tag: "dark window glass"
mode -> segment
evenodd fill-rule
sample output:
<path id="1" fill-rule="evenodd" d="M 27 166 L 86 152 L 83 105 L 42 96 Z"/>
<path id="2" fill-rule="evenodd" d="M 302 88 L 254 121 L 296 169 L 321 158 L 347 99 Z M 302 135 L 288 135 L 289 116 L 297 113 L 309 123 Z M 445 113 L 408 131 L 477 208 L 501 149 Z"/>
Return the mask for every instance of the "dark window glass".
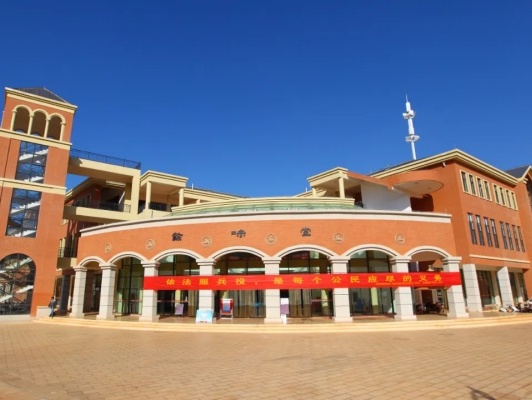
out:
<path id="1" fill-rule="evenodd" d="M 508 249 L 508 245 L 506 237 L 504 222 L 500 222 L 501 233 L 503 240 L 503 244 L 505 249 Z"/>
<path id="2" fill-rule="evenodd" d="M 483 306 L 494 304 L 495 300 L 492 279 L 490 271 L 477 271 L 477 276 L 481 301 Z"/>
<path id="3" fill-rule="evenodd" d="M 477 239 L 474 222 L 473 219 L 473 215 L 469 213 L 468 214 L 468 218 L 470 230 L 471 238 L 473 244 L 477 244 Z"/>
<path id="4" fill-rule="evenodd" d="M 35 276 L 35 262 L 29 257 L 20 253 L 11 254 L 0 260 L 0 315 L 21 314 L 30 314 Z"/>
<path id="5" fill-rule="evenodd" d="M 512 225 L 513 235 L 515 243 L 515 247 L 517 251 L 521 251 L 520 247 L 519 238 L 518 240 L 517 230 L 515 225 Z"/>
<path id="6" fill-rule="evenodd" d="M 482 181 L 480 178 L 477 178 L 478 190 L 479 196 L 483 198 L 484 198 L 484 194 L 483 190 Z"/>
<path id="7" fill-rule="evenodd" d="M 495 221 L 492 219 L 490 219 L 492 230 L 494 242 L 496 248 L 499 248 L 499 244 L 496 227 Z"/>
<path id="8" fill-rule="evenodd" d="M 15 179 L 19 180 L 39 183 L 43 184 L 48 151 L 48 147 L 43 145 L 23 141 L 20 145 L 19 156 L 15 178 Z"/>
<path id="9" fill-rule="evenodd" d="M 524 253 L 526 251 L 523 238 L 522 232 L 520 227 L 518 225 L 517 230 L 518 228 L 519 239 L 521 244 L 521 248 Z"/>
<path id="10" fill-rule="evenodd" d="M 489 247 L 493 247 L 492 237 L 491 234 L 490 229 L 489 222 L 488 218 L 484 217 L 484 224 L 487 241 Z"/>
<path id="11" fill-rule="evenodd" d="M 489 183 L 486 181 L 484 181 L 485 190 L 486 194 L 486 198 L 489 200 L 491 200 L 490 190 L 489 187 Z"/>
<path id="12" fill-rule="evenodd" d="M 41 201 L 41 192 L 18 189 L 14 189 L 13 192 L 6 232 L 6 236 L 29 237 L 35 237 L 36 233 Z"/>
<path id="13" fill-rule="evenodd" d="M 482 229 L 482 225 L 481 218 L 479 215 L 476 215 L 476 220 L 478 232 L 479 240 L 479 244 L 483 246 L 485 245 L 484 237 Z"/>
<path id="14" fill-rule="evenodd" d="M 461 173 L 463 189 L 465 192 L 469 192 L 468 187 L 467 180 L 467 176 L 465 172 L 463 171 L 461 171 Z"/>
<path id="15" fill-rule="evenodd" d="M 470 184 L 471 194 L 476 195 L 476 192 L 474 178 L 472 175 L 469 175 L 469 182 Z"/>
<path id="16" fill-rule="evenodd" d="M 506 224 L 506 228 L 508 240 L 509 246 L 511 250 L 514 250 L 514 246 L 513 244 L 512 237 L 511 233 L 510 226 L 507 222 Z"/>

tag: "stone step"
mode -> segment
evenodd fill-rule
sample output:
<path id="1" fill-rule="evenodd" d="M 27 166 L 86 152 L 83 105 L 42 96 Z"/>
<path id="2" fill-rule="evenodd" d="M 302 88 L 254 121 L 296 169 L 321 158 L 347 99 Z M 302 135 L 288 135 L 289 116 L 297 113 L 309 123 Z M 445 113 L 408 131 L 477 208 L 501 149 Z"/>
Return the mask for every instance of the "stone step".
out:
<path id="1" fill-rule="evenodd" d="M 48 318 L 48 317 L 35 318 L 34 322 L 50 324 L 96 328 L 108 328 L 113 329 L 188 332 L 224 332 L 259 333 L 278 333 L 333 332 L 339 333 L 344 332 L 366 332 L 450 329 L 496 326 L 504 324 L 532 323 L 532 314 L 512 314 L 503 316 L 474 318 L 415 321 L 382 321 L 378 322 L 358 321 L 351 323 L 311 323 L 277 324 L 229 323 L 225 322 L 210 324 L 196 324 L 192 322 L 181 323 L 167 322 L 151 322 L 81 319 L 65 317 Z"/>

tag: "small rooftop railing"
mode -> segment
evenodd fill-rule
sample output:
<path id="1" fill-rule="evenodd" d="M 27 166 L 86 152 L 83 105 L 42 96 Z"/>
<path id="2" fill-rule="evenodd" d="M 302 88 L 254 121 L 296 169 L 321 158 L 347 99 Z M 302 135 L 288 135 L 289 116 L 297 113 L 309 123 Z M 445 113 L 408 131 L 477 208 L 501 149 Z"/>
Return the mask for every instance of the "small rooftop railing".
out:
<path id="1" fill-rule="evenodd" d="M 261 199 L 242 199 L 213 203 L 209 203 L 189 205 L 181 207 L 174 207 L 170 215 L 177 216 L 181 215 L 200 214 L 231 213 L 260 212 L 306 210 L 360 210 L 362 208 L 354 204 L 353 199 L 346 199 L 332 198 L 326 199 L 322 198 L 316 199 L 278 198 L 265 198 Z"/>
<path id="2" fill-rule="evenodd" d="M 128 160 L 110 156 L 80 150 L 76 149 L 70 149 L 70 156 L 73 157 L 85 159 L 123 167 L 137 169 L 141 170 L 141 163 L 137 161 Z"/>

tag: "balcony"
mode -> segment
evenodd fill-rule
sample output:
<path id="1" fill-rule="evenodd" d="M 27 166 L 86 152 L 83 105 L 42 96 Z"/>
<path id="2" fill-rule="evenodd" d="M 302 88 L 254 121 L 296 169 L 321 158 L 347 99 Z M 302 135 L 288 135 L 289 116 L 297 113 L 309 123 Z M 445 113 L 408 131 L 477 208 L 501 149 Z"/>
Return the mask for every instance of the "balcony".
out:
<path id="1" fill-rule="evenodd" d="M 98 201 L 90 200 L 85 198 L 73 202 L 72 206 L 77 207 L 82 207 L 102 210 L 123 212 L 130 213 L 130 205 L 115 203 L 114 202 Z"/>
<path id="2" fill-rule="evenodd" d="M 100 162 L 112 165 L 123 167 L 136 169 L 141 170 L 141 163 L 137 161 L 128 160 L 99 154 L 75 149 L 70 149 L 70 156 L 76 158 L 84 159 L 92 161 Z"/>
<path id="3" fill-rule="evenodd" d="M 99 224 L 130 220 L 136 218 L 136 215 L 131 215 L 131 205 L 114 202 L 89 200 L 88 197 L 74 201 L 71 205 L 65 205 L 63 213 L 63 219 L 74 220 L 89 222 Z"/>
<path id="4" fill-rule="evenodd" d="M 65 247 L 61 246 L 58 250 L 58 257 L 63 258 L 76 258 L 77 256 L 77 247 Z"/>

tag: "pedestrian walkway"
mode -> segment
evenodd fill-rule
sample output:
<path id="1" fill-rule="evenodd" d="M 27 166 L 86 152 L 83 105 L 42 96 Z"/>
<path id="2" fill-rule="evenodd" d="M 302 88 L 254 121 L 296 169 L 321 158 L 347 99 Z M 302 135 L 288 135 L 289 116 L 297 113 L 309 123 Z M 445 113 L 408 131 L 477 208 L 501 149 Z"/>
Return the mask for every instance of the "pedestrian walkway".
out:
<path id="1" fill-rule="evenodd" d="M 397 328 L 409 325 L 402 322 L 364 322 L 348 324 L 292 324 L 274 327 L 244 324 L 225 324 L 202 325 L 165 322 L 147 325 L 133 321 L 115 321 L 77 320 L 70 318 L 43 319 L 34 321 L 0 323 L 0 400 L 135 400 L 153 399 L 214 400 L 310 400 L 363 400 L 372 399 L 415 400 L 419 399 L 518 400 L 532 399 L 532 381 L 528 367 L 532 358 L 532 347 L 528 345 L 532 328 L 532 319 L 524 315 L 472 319 L 469 329 L 461 322 L 432 320 L 414 322 L 418 328 L 431 325 L 431 329 L 402 330 Z M 359 328 L 379 325 L 395 329 L 368 331 Z M 169 330 L 165 327 L 178 328 L 187 327 L 189 331 Z M 228 328 L 247 329 L 228 332 Z M 479 326 L 477 320 L 489 325 Z M 92 327 L 105 327 L 114 329 L 97 329 Z"/>

